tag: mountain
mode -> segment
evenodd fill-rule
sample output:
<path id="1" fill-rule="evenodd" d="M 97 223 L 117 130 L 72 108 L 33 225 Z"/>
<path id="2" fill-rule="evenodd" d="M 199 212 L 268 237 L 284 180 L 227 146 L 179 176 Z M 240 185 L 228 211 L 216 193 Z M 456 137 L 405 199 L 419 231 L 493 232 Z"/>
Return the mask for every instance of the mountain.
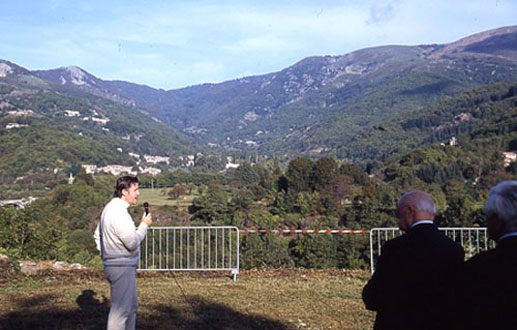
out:
<path id="1" fill-rule="evenodd" d="M 442 134 L 437 138 L 432 130 L 415 131 L 404 129 L 407 121 L 432 110 L 434 105 L 477 87 L 500 82 L 517 82 L 517 25 L 475 34 L 449 44 L 408 46 L 392 45 L 364 49 L 340 56 L 327 56 L 307 58 L 279 72 L 233 80 L 218 84 L 206 84 L 168 91 L 121 81 L 104 81 L 75 66 L 32 72 L 4 61 L 12 70 L 0 68 L 0 81 L 21 88 L 29 85 L 33 88 L 50 89 L 61 94 L 88 100 L 88 95 L 99 102 L 103 99 L 124 108 L 123 113 L 137 113 L 145 118 L 154 118 L 153 123 L 169 125 L 175 141 L 189 141 L 188 134 L 204 145 L 220 146 L 223 152 L 283 156 L 289 158 L 299 155 L 319 156 L 326 155 L 376 167 L 394 154 L 401 154 L 421 145 L 435 142 L 438 138 L 446 141 L 451 135 Z M 181 150 L 182 143 L 178 143 L 173 147 L 165 147 L 160 151 Z M 161 142 L 150 145 L 159 150 Z M 181 129 L 186 135 L 176 132 Z"/>
<path id="2" fill-rule="evenodd" d="M 83 79 L 70 68 L 36 72 L 40 78 L 138 107 L 167 124 L 192 134 L 202 141 L 219 145 L 227 150 L 291 156 L 302 154 L 315 155 L 325 154 L 358 162 L 386 157 L 375 150 L 380 146 L 372 145 L 358 150 L 354 140 L 389 120 L 409 115 L 445 98 L 453 96 L 476 86 L 503 81 L 512 82 L 517 80 L 517 26 L 510 26 L 476 34 L 449 44 L 409 46 L 383 46 L 359 50 L 345 55 L 307 58 L 279 72 L 239 79 L 218 84 L 207 84 L 166 91 L 120 81 L 102 81 L 88 75 Z M 400 151 L 408 149 L 403 145 Z"/>
<path id="3" fill-rule="evenodd" d="M 517 163 L 511 163 L 510 158 L 504 159 L 503 151 L 510 155 L 517 151 L 517 83 L 498 83 L 483 86 L 436 104 L 404 121 L 401 125 L 408 136 L 418 139 L 418 135 L 429 136 L 423 145 L 388 160 L 377 174 L 389 182 L 394 181 L 404 185 L 419 183 L 445 185 L 451 180 L 467 184 L 472 187 L 481 185 L 487 190 L 497 182 L 514 179 L 517 172 Z M 443 140 L 443 136 L 454 136 L 446 143 L 432 143 Z"/>
<path id="4" fill-rule="evenodd" d="M 67 87 L 76 88 L 93 95 L 102 97 L 129 106 L 135 106 L 135 102 L 131 99 L 123 96 L 116 91 L 112 91 L 109 84 L 98 78 L 75 66 L 69 66 L 51 70 L 44 71 L 42 70 L 34 71 L 33 74 L 41 79 L 55 83 Z"/>
<path id="5" fill-rule="evenodd" d="M 513 42 L 517 34 L 517 26 L 488 32 L 448 45 L 408 46 L 386 46 L 361 50 L 342 56 L 308 58 L 280 72 L 264 76 L 247 78 L 216 85 L 204 85 L 176 91 L 169 91 L 169 99 L 162 104 L 162 112 L 157 112 L 156 116 L 177 127 L 196 133 L 202 137 L 230 148 L 256 148 L 260 153 L 293 155 L 302 153 L 328 154 L 357 161 L 375 157 L 374 146 L 358 154 L 357 149 L 348 147 L 359 134 L 378 126 L 387 120 L 415 112 L 446 97 L 450 97 L 476 86 L 502 81 L 512 82 L 517 80 L 517 43 Z"/>
<path id="6" fill-rule="evenodd" d="M 71 83 L 84 89 L 71 89 L 61 84 L 56 84 L 47 76 L 34 73 L 11 62 L 0 60 L 0 168 L 2 182 L 8 179 L 38 173 L 42 176 L 54 172 L 67 172 L 81 164 L 92 164 L 100 166 L 111 164 L 147 167 L 151 163 L 144 161 L 144 155 L 168 157 L 171 165 L 183 166 L 180 157 L 204 150 L 192 138 L 164 124 L 142 111 L 128 100 L 107 92 L 102 95 L 96 91 L 103 86 L 103 81 L 75 67 L 64 68 L 59 78 L 64 84 Z"/>

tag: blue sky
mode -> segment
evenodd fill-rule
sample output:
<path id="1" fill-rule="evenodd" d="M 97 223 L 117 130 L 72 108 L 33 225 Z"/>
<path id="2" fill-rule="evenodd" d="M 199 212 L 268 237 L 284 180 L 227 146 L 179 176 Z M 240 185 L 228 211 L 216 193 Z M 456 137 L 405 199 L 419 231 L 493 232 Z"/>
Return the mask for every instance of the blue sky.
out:
<path id="1" fill-rule="evenodd" d="M 262 74 L 281 70 L 309 56 L 340 55 L 364 48 L 392 44 L 410 45 L 451 42 L 471 34 L 499 27 L 517 24 L 517 0 L 357 0 L 343 1 L 326 0 L 274 1 L 266 0 L 176 1 L 102 0 L 69 1 L 63 0 L 2 0 L 0 7 L 0 58 L 11 61 L 30 70 L 55 68 L 63 66 L 76 65 L 104 80 L 123 80 L 165 89 L 174 89 L 204 83 L 216 83 L 252 75 Z"/>

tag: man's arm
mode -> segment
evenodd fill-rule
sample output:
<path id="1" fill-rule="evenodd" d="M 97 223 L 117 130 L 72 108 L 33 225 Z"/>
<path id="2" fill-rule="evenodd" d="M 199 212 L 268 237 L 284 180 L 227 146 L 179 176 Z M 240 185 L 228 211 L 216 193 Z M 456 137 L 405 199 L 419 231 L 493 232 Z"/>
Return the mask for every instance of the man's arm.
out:
<path id="1" fill-rule="evenodd" d="M 390 278 L 393 277 L 392 269 L 395 265 L 392 257 L 392 253 L 388 242 L 381 248 L 381 255 L 377 262 L 377 267 L 373 275 L 364 288 L 362 294 L 362 298 L 368 310 L 378 311 L 387 305 L 393 302 L 393 296 L 390 294 L 391 290 Z"/>
<path id="2" fill-rule="evenodd" d="M 101 248 L 100 243 L 101 245 L 100 238 L 100 221 L 96 228 L 94 234 L 94 238 L 96 246 L 99 251 L 101 251 Z"/>
<path id="3" fill-rule="evenodd" d="M 133 251 L 137 249 L 145 237 L 147 229 L 152 223 L 151 213 L 143 216 L 140 225 L 136 229 L 130 216 L 122 222 L 122 225 L 117 228 L 117 232 L 121 241 L 124 245 L 129 251 Z"/>

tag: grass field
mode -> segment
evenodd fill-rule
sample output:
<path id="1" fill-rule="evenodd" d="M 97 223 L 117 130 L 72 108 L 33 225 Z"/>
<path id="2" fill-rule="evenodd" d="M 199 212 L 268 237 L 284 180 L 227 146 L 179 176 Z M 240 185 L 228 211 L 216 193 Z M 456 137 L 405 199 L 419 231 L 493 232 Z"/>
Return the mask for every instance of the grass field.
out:
<path id="1" fill-rule="evenodd" d="M 162 206 L 166 205 L 173 206 L 188 206 L 192 204 L 192 200 L 197 197 L 197 193 L 193 191 L 192 195 L 184 195 L 185 199 L 180 201 L 180 199 L 176 200 L 171 199 L 166 195 L 162 195 L 161 192 L 162 188 L 155 188 L 154 190 L 149 188 L 139 188 L 140 194 L 138 201 L 139 204 L 143 204 L 144 202 L 148 202 L 152 206 Z"/>
<path id="2" fill-rule="evenodd" d="M 139 302 L 137 329 L 252 329 L 369 329 L 373 326 L 374 313 L 365 310 L 361 297 L 361 291 L 369 276 L 369 272 L 357 271 L 327 270 L 323 271 L 282 269 L 278 270 L 254 270 L 241 272 L 234 283 L 226 273 L 139 273 L 137 279 Z M 0 288 L 0 329 L 101 329 L 105 328 L 109 306 L 109 286 L 102 271 L 87 270 L 68 273 L 47 273 L 30 277 L 20 277 L 3 282 Z"/>

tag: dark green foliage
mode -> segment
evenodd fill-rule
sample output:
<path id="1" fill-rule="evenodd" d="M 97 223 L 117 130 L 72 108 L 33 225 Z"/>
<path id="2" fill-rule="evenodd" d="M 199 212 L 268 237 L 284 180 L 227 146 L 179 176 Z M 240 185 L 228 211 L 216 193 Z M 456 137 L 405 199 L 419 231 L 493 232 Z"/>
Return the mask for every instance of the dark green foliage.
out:
<path id="1" fill-rule="evenodd" d="M 351 163 L 343 163 L 339 168 L 337 172 L 339 175 L 343 175 L 351 177 L 356 184 L 364 186 L 368 184 L 369 183 L 369 179 L 366 173 Z"/>
<path id="2" fill-rule="evenodd" d="M 337 247 L 336 256 L 338 268 L 349 269 L 369 269 L 369 237 L 366 235 L 338 235 L 333 238 L 336 240 Z"/>
<path id="3" fill-rule="evenodd" d="M 313 173 L 314 181 L 314 188 L 319 191 L 326 187 L 330 182 L 336 175 L 336 172 L 338 168 L 338 165 L 335 159 L 327 157 L 323 157 L 319 159 L 314 163 Z"/>
<path id="4" fill-rule="evenodd" d="M 39 199 L 22 209 L 14 209 L 10 207 L 0 207 L 0 225 L 3 229 L 0 233 L 0 246 L 8 251 L 15 251 L 21 258 L 38 259 L 57 259 L 70 262 L 79 262 L 83 264 L 87 264 L 98 255 L 93 239 L 92 233 L 99 218 L 104 205 L 110 198 L 111 190 L 100 179 L 95 181 L 93 185 L 88 185 L 81 181 L 72 185 L 59 185 L 47 196 Z"/>
<path id="5" fill-rule="evenodd" d="M 264 234 L 266 235 L 252 234 L 245 235 L 242 240 L 241 249 L 242 266 L 244 269 L 248 269 L 260 267 L 291 267 L 295 265 L 289 254 L 288 246 L 289 240 L 280 236 L 277 236 L 271 233 Z"/>
<path id="6" fill-rule="evenodd" d="M 313 163 L 310 159 L 303 157 L 298 157 L 290 162 L 287 170 L 286 175 L 288 182 L 288 191 L 294 194 L 304 191 L 308 191 L 312 190 L 313 184 Z"/>
<path id="7" fill-rule="evenodd" d="M 14 177 L 25 175 L 30 171 L 51 171 L 55 169 L 70 168 L 79 164 L 94 164 L 100 166 L 111 164 L 134 165 L 136 160 L 127 153 L 159 155 L 167 156 L 185 155 L 199 149 L 191 139 L 182 134 L 155 121 L 148 116 L 134 109 L 87 94 L 68 94 L 56 91 L 49 86 L 36 90 L 11 86 L 1 85 L 0 94 L 0 101 L 9 103 L 12 111 L 31 110 L 24 115 L 20 114 L 15 117 L 7 116 L 6 112 L 0 111 L 0 170 L 5 176 Z M 14 122 L 23 125 L 28 125 L 28 127 L 5 129 L 6 124 Z M 75 114 L 69 117 L 66 111 L 71 111 Z M 93 120 L 106 119 L 106 123 Z"/>
<path id="8" fill-rule="evenodd" d="M 85 265 L 98 253 L 92 233 L 86 230 L 82 229 L 78 229 L 69 233 L 66 238 L 66 244 L 64 248 L 65 259 L 68 260 Z"/>
<path id="9" fill-rule="evenodd" d="M 215 221 L 220 221 L 224 222 L 227 217 L 228 219 L 228 196 L 219 184 L 209 184 L 207 191 L 201 196 L 194 199 L 189 212 L 193 215 L 193 219 L 201 220 L 205 223 L 211 223 Z"/>
<path id="10" fill-rule="evenodd" d="M 244 162 L 236 169 L 234 170 L 233 175 L 234 180 L 242 183 L 247 185 L 249 184 L 256 183 L 260 180 L 260 176 L 250 164 L 246 162 Z"/>
<path id="11" fill-rule="evenodd" d="M 19 210 L 15 210 L 11 207 L 4 207 L 0 208 L 0 225 L 2 229 L 0 232 L 0 246 L 8 251 L 10 251 L 22 258 L 41 259 L 51 259 L 56 257 L 60 241 L 63 237 L 63 230 L 57 224 L 42 222 L 42 215 L 36 207 L 29 206 Z"/>
<path id="12" fill-rule="evenodd" d="M 301 234 L 293 243 L 291 247 L 296 264 L 301 267 L 322 269 L 325 268 L 336 268 L 338 264 L 337 255 L 337 245 L 333 236 L 332 236 Z"/>
<path id="13" fill-rule="evenodd" d="M 259 164 L 243 163 L 238 170 L 226 174 L 200 172 L 201 168 L 218 171 L 220 158 L 209 155 L 195 172 L 181 170 L 167 171 L 155 177 L 147 176 L 140 177 L 141 186 L 158 188 L 180 186 L 191 191 L 198 185 L 201 195 L 195 198 L 190 209 L 164 209 L 178 224 L 209 225 L 234 225 L 243 228 L 313 228 L 317 229 L 332 228 L 369 229 L 375 227 L 394 227 L 398 226 L 395 214 L 399 197 L 406 191 L 417 189 L 428 191 L 436 201 L 438 212 L 436 219 L 441 226 L 484 226 L 483 207 L 489 188 L 502 180 L 515 179 L 517 165 L 513 163 L 505 168 L 502 152 L 515 149 L 517 138 L 517 103 L 514 84 L 497 84 L 480 88 L 414 112 L 395 122 L 386 121 L 371 128 L 368 140 L 358 134 L 355 152 L 376 155 L 392 150 L 394 154 L 386 159 L 379 159 L 369 168 L 371 177 L 357 165 L 327 157 L 314 160 L 304 157 L 298 157 L 285 164 L 285 173 L 277 160 L 262 160 Z M 77 134 L 60 129 L 58 134 L 48 127 L 32 121 L 25 140 L 18 140 L 22 133 L 0 129 L 1 151 L 17 156 L 0 164 L 15 173 L 18 160 L 25 159 L 27 175 L 14 184 L 14 179 L 4 178 L 13 186 L 3 186 L 0 194 L 11 194 L 22 187 L 51 187 L 51 191 L 41 193 L 41 197 L 30 208 L 17 210 L 7 207 L 0 209 L 0 225 L 7 230 L 0 231 L 0 246 L 11 254 L 31 258 L 57 258 L 88 263 L 97 255 L 91 235 L 102 209 L 112 194 L 112 178 L 92 177 L 80 170 L 78 159 L 82 153 L 99 161 L 111 162 L 121 157 L 118 153 L 94 154 L 92 148 L 102 150 L 103 145 L 97 145 Z M 304 234 L 291 236 L 250 234 L 241 236 L 242 267 L 324 267 L 366 268 L 368 259 L 367 235 Z M 66 175 L 37 171 L 48 162 L 77 175 L 74 185 L 62 185 Z M 38 141 L 51 142 L 42 132 L 51 134 L 63 148 L 38 147 Z M 63 106 L 60 102 L 52 103 L 43 94 L 38 101 L 42 108 Z M 426 88 L 416 84 L 410 96 L 425 94 Z M 451 86 L 428 81 L 427 88 L 446 89 Z M 453 136 L 457 138 L 458 145 L 444 144 Z M 133 216 L 141 214 L 141 207 L 129 210 Z M 417 81 L 417 75 L 407 81 Z M 27 157 L 30 151 L 36 158 Z M 81 110 L 81 103 L 73 105 Z M 390 101 L 386 95 L 382 102 Z M 19 147 L 23 152 L 15 153 Z"/>
<path id="14" fill-rule="evenodd" d="M 197 158 L 195 164 L 196 162 L 195 171 L 210 172 L 216 172 L 221 170 L 224 169 L 224 165 L 225 165 L 222 159 L 218 156 L 209 155 L 207 156 L 202 156 Z"/>

